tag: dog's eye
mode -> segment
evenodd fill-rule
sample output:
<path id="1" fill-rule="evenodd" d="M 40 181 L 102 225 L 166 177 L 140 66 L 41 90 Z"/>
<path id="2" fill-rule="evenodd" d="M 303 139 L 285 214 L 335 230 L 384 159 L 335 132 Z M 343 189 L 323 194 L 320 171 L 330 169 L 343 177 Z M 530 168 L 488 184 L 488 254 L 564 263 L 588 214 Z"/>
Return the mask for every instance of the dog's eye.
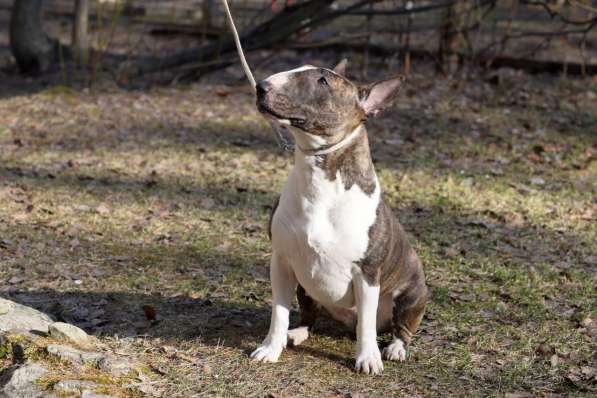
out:
<path id="1" fill-rule="evenodd" d="M 318 79 L 318 83 L 323 86 L 328 86 L 328 81 L 324 78 L 326 77 L 322 77 Z"/>

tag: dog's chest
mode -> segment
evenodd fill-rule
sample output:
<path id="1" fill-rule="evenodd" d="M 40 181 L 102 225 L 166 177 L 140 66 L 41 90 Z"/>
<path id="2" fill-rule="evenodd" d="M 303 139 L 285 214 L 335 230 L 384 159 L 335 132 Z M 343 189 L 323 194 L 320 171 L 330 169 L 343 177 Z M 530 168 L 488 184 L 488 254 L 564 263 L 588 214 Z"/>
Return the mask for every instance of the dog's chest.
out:
<path id="1" fill-rule="evenodd" d="M 316 167 L 303 168 L 307 165 L 297 164 L 291 173 L 282 193 L 279 206 L 274 216 L 272 230 L 274 251 L 282 255 L 290 264 L 299 282 L 311 297 L 324 304 L 349 307 L 355 304 L 351 285 L 354 272 L 358 270 L 357 262 L 364 257 L 369 243 L 369 231 L 376 218 L 376 211 L 379 200 L 379 185 L 371 195 L 365 194 L 356 184 L 346 190 L 340 174 L 332 181 L 327 179 L 324 172 Z"/>

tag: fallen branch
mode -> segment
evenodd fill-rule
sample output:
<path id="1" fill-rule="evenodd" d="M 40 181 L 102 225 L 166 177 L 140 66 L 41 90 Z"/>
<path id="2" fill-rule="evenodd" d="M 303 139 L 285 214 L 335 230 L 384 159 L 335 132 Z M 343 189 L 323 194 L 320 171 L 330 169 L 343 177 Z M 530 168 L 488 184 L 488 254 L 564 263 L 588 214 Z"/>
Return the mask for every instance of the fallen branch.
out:
<path id="1" fill-rule="evenodd" d="M 504 56 L 486 56 L 473 58 L 472 57 L 471 61 L 485 68 L 498 68 L 507 67 L 516 69 L 520 69 L 532 74 L 541 73 L 566 73 L 570 75 L 597 75 L 597 64 L 584 64 L 576 62 L 566 62 L 537 60 Z M 304 49 L 343 52 L 363 52 L 367 46 L 366 42 L 347 43 L 346 41 L 342 43 L 335 41 L 330 42 L 324 41 L 310 42 L 290 43 L 286 46 L 290 49 Z M 385 46 L 369 44 L 368 48 L 371 53 L 380 57 L 392 57 L 407 50 L 404 48 L 392 48 Z M 419 49 L 410 48 L 408 50 L 413 58 L 436 59 L 430 51 Z M 460 54 L 463 58 L 466 54 Z"/>
<path id="2" fill-rule="evenodd" d="M 520 69 L 532 74 L 541 73 L 549 73 L 553 74 L 564 73 L 571 75 L 597 75 L 597 64 L 584 64 L 576 62 L 568 62 L 550 61 L 527 59 L 517 58 L 506 56 L 499 56 L 497 57 L 483 57 L 476 60 L 481 66 L 495 68 L 507 67 L 516 69 Z"/>

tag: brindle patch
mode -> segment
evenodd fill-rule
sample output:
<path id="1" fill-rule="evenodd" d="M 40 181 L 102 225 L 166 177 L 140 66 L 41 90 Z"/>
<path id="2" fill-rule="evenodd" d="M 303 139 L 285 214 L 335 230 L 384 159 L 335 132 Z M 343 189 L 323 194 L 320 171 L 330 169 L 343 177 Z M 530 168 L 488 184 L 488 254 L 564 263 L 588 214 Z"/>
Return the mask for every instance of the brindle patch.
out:
<path id="1" fill-rule="evenodd" d="M 345 147 L 331 153 L 325 155 L 317 156 L 316 165 L 324 170 L 329 181 L 335 181 L 337 175 L 340 174 L 345 187 L 348 191 L 355 184 L 360 187 L 363 192 L 368 195 L 372 195 L 376 187 L 376 177 L 373 164 L 371 159 L 367 133 L 364 127 L 362 127 L 363 131 L 354 141 Z"/>
<path id="2" fill-rule="evenodd" d="M 364 257 L 358 262 L 369 283 L 376 284 L 381 282 L 381 294 L 386 293 L 392 290 L 398 283 L 417 271 L 421 264 L 409 243 L 406 234 L 389 207 L 381 198 L 376 213 L 376 221 L 369 229 L 369 244 Z"/>
<path id="3" fill-rule="evenodd" d="M 394 302 L 392 324 L 392 331 L 394 338 L 400 338 L 408 346 L 412 338 L 419 326 L 423 317 L 426 305 L 427 293 L 427 289 L 421 272 L 412 275 L 407 288 L 395 297 Z"/>

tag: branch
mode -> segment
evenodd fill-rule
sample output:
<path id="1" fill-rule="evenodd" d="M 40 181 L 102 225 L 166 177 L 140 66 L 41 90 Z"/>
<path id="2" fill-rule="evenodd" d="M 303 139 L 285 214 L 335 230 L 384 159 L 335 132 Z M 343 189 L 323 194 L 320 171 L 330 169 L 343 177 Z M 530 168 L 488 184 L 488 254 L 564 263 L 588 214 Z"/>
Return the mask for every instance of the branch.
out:
<path id="1" fill-rule="evenodd" d="M 244 47 L 246 52 L 270 47 L 283 41 L 295 33 L 313 24 L 312 16 L 329 9 L 334 0 L 310 0 L 310 1 L 287 7 L 281 12 L 259 26 L 241 38 Z M 165 58 L 155 59 L 147 59 L 131 67 L 126 68 L 129 74 L 140 75 L 161 71 L 190 63 L 195 63 L 207 60 L 220 59 L 220 57 L 236 50 L 233 40 L 228 35 L 225 40 L 173 54 Z M 196 71 L 200 74 L 218 68 L 215 63 L 208 68 Z M 220 66 L 228 64 L 227 60 L 223 61 Z M 328 15 L 329 11 L 323 14 Z"/>
<path id="2" fill-rule="evenodd" d="M 597 16 L 586 20 L 579 21 L 570 19 L 564 16 L 557 10 L 552 9 L 548 3 L 544 1 L 534 0 L 519 0 L 522 4 L 541 7 L 549 14 L 552 19 L 556 17 L 566 24 L 575 25 L 581 25 L 594 24 L 597 20 Z M 571 0 L 571 4 L 580 8 L 582 8 L 578 2 L 572 2 Z M 597 10 L 590 9 L 590 12 L 595 13 Z"/>
<path id="3" fill-rule="evenodd" d="M 576 75 L 593 75 L 597 74 L 597 64 L 591 64 L 585 65 L 573 62 L 571 63 L 552 61 L 545 61 L 503 56 L 496 57 L 477 57 L 472 60 L 479 65 L 486 68 L 496 68 L 507 67 L 524 70 L 529 73 L 560 73 L 565 70 L 567 74 Z M 330 43 L 318 42 L 293 44 L 289 44 L 289 48 L 295 48 L 300 49 L 304 48 L 326 50 L 339 51 L 344 52 L 349 51 L 362 52 L 367 44 L 364 42 L 355 42 L 351 43 L 345 41 L 341 43 L 335 42 Z M 392 48 L 385 46 L 369 44 L 369 51 L 374 54 L 381 57 L 390 57 L 407 49 L 403 47 L 399 48 Z M 422 58 L 433 58 L 433 54 L 425 50 L 411 48 L 408 50 L 413 57 Z"/>

